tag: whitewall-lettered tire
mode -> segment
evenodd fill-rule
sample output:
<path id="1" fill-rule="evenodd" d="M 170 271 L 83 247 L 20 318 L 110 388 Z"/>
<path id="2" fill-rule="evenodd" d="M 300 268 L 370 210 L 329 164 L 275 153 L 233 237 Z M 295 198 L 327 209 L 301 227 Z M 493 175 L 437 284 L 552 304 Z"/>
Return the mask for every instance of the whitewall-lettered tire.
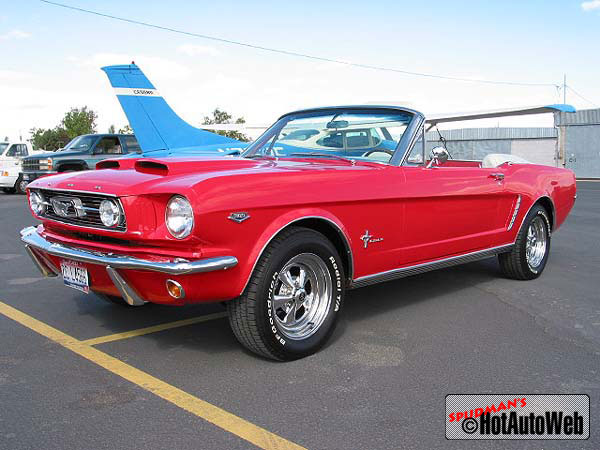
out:
<path id="1" fill-rule="evenodd" d="M 503 274 L 509 278 L 523 280 L 527 280 L 534 279 L 540 276 L 544 269 L 550 253 L 551 234 L 550 221 L 546 209 L 537 203 L 529 212 L 523 223 L 518 235 L 514 246 L 511 252 L 498 255 L 500 266 Z"/>
<path id="2" fill-rule="evenodd" d="M 307 356 L 319 350 L 332 334 L 343 303 L 345 285 L 344 270 L 340 256 L 330 241 L 321 233 L 303 227 L 292 227 L 283 231 L 270 242 L 257 263 L 249 283 L 242 296 L 227 303 L 230 325 L 238 341 L 251 351 L 267 358 L 278 360 L 292 360 Z"/>

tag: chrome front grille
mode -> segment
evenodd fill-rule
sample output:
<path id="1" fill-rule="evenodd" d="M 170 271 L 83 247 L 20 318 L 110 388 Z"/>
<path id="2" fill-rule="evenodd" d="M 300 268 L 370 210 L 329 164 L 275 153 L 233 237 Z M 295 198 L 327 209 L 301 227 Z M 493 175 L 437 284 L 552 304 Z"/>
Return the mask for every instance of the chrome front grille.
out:
<path id="1" fill-rule="evenodd" d="M 40 160 L 38 159 L 27 159 L 23 161 L 22 166 L 24 172 L 28 172 L 39 171 L 40 169 Z"/>
<path id="2" fill-rule="evenodd" d="M 43 189 L 37 190 L 43 195 L 46 206 L 46 210 L 42 217 L 68 224 L 114 231 L 126 231 L 126 220 L 123 208 L 119 199 L 113 196 L 101 195 L 90 193 L 71 191 L 63 191 Z M 101 221 L 99 211 L 100 205 L 103 200 L 110 200 L 116 202 L 121 212 L 120 221 L 116 226 L 110 227 L 105 226 Z"/>

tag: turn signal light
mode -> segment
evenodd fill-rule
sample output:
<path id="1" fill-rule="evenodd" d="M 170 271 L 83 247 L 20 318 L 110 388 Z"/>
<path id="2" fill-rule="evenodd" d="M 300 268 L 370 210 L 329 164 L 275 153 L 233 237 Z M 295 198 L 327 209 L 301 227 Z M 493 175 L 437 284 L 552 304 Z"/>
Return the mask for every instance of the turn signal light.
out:
<path id="1" fill-rule="evenodd" d="M 43 159 L 39 160 L 40 168 L 42 170 L 52 170 L 53 162 L 51 158 L 47 158 L 49 159 Z"/>
<path id="2" fill-rule="evenodd" d="M 170 296 L 176 299 L 181 299 L 185 297 L 185 292 L 182 286 L 177 282 L 170 279 L 166 281 L 166 287 L 168 292 Z"/>

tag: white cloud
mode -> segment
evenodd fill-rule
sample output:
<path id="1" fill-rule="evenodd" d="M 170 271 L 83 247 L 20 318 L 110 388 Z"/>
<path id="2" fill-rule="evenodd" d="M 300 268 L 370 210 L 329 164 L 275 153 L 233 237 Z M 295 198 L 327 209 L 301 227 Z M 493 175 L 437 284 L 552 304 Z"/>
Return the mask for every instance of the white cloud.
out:
<path id="1" fill-rule="evenodd" d="M 216 56 L 221 53 L 215 48 L 210 46 L 206 46 L 193 44 L 184 44 L 177 47 L 177 52 L 191 57 L 194 56 Z"/>
<path id="2" fill-rule="evenodd" d="M 5 33 L 0 35 L 0 41 L 11 40 L 16 40 L 25 39 L 31 37 L 30 33 L 15 29 L 16 30 L 11 30 Z"/>
<path id="3" fill-rule="evenodd" d="M 0 81 L 7 82 L 14 82 L 25 81 L 29 80 L 33 77 L 32 73 L 20 71 L 12 70 L 8 70 L 0 69 Z"/>
<path id="4" fill-rule="evenodd" d="M 80 60 L 79 65 L 92 68 L 98 70 L 105 65 L 128 64 L 134 61 L 152 81 L 153 79 L 180 80 L 188 78 L 192 72 L 188 67 L 172 60 L 155 56 L 141 55 L 136 55 L 121 53 L 99 53 L 91 55 L 89 58 Z M 69 55 L 68 59 L 71 63 L 74 58 Z"/>
<path id="5" fill-rule="evenodd" d="M 590 10 L 600 9 L 600 0 L 593 0 L 589 1 L 586 1 L 582 3 L 581 2 L 581 6 L 584 11 L 592 11 Z"/>

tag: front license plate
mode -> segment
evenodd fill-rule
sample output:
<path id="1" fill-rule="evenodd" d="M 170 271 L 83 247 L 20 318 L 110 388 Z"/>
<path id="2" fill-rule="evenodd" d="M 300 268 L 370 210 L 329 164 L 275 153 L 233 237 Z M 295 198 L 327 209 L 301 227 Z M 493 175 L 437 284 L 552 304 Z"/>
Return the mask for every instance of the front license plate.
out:
<path id="1" fill-rule="evenodd" d="M 63 279 L 65 285 L 89 294 L 89 282 L 87 269 L 71 261 L 61 261 L 61 268 Z"/>

